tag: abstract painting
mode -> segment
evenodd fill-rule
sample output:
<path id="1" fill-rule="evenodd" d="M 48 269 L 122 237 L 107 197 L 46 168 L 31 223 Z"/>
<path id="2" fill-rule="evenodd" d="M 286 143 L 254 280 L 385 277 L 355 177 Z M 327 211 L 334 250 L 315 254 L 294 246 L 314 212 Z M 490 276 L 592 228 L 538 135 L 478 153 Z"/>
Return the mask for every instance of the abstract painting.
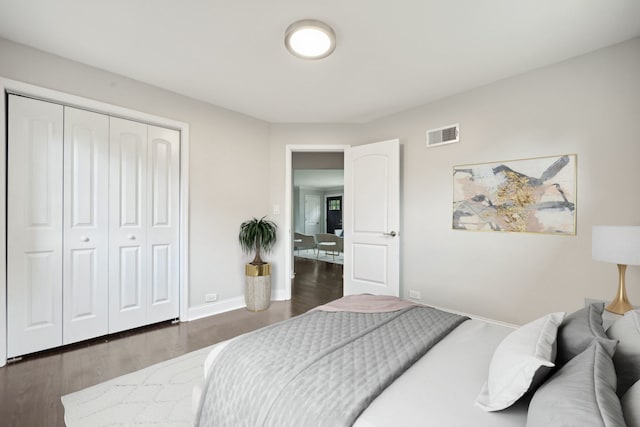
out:
<path id="1" fill-rule="evenodd" d="M 568 235 L 575 235 L 576 203 L 576 154 L 480 164 L 454 166 L 453 171 L 453 228 L 461 230 L 544 233 Z"/>

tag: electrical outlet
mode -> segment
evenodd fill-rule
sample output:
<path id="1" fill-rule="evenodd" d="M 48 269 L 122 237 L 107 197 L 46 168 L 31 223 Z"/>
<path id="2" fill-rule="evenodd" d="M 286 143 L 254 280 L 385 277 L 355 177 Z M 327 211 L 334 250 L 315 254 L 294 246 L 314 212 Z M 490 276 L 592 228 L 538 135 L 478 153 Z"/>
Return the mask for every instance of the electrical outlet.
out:
<path id="1" fill-rule="evenodd" d="M 211 293 L 205 295 L 205 302 L 213 302 L 217 301 L 218 295 L 217 297 L 217 293 Z"/>
<path id="2" fill-rule="evenodd" d="M 410 290 L 409 293 L 409 298 L 412 299 L 420 300 L 421 298 L 421 294 L 419 291 L 415 290 Z"/>

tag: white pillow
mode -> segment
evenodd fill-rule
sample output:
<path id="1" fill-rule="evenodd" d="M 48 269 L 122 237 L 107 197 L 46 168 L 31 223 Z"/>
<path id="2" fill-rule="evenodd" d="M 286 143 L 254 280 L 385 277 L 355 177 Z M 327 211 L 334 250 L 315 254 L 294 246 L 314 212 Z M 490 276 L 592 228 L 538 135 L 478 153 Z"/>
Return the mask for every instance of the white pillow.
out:
<path id="1" fill-rule="evenodd" d="M 476 405 L 486 411 L 496 411 L 504 409 L 512 405 L 530 389 L 537 387 L 555 365 L 557 331 L 565 316 L 565 312 L 558 312 L 549 314 L 525 325 L 508 335 L 497 347 L 490 363 L 488 380 L 484 385 L 476 401 Z"/>
<path id="2" fill-rule="evenodd" d="M 609 338 L 619 341 L 613 359 L 618 379 L 617 392 L 619 396 L 623 396 L 626 392 L 636 381 L 640 380 L 640 310 L 629 311 L 621 318 L 615 321 L 608 330 L 607 334 Z"/>
<path id="3" fill-rule="evenodd" d="M 623 414 L 628 427 L 640 427 L 640 379 L 631 387 L 628 390 L 621 399 Z"/>

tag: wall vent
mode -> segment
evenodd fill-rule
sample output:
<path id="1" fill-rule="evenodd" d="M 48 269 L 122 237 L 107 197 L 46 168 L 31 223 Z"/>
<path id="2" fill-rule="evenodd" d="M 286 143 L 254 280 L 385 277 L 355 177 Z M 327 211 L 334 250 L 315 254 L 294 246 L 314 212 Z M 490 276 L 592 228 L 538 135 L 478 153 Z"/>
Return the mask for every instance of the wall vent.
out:
<path id="1" fill-rule="evenodd" d="M 459 124 L 451 125 L 427 131 L 427 136 L 426 147 L 433 147 L 452 143 L 459 142 Z"/>

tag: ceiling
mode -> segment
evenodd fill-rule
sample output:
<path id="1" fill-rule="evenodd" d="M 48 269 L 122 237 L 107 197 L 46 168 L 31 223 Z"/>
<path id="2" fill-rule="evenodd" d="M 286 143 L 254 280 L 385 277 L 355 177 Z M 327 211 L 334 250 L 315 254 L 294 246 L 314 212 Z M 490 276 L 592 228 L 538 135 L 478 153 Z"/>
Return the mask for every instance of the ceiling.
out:
<path id="1" fill-rule="evenodd" d="M 295 169 L 293 172 L 293 183 L 294 187 L 299 187 L 316 189 L 320 190 L 329 189 L 335 189 L 335 188 L 344 186 L 344 171 L 341 169 Z"/>
<path id="2" fill-rule="evenodd" d="M 361 123 L 423 104 L 482 85 L 640 36 L 640 1 L 636 0 L 343 0 L 55 0 L 0 0 L 0 37 L 15 41 L 273 123 Z M 285 50 L 283 36 L 288 24 L 303 18 L 321 19 L 333 27 L 337 36 L 337 48 L 329 58 L 316 61 L 297 59 Z"/>

